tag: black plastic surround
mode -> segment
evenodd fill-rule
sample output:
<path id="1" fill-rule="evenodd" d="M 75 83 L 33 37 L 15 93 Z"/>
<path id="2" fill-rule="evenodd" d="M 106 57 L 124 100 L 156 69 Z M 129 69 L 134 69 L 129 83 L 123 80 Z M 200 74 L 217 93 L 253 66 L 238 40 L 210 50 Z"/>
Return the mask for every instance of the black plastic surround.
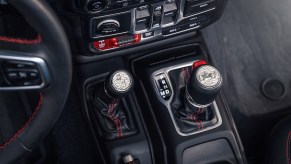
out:
<path id="1" fill-rule="evenodd" d="M 82 93 L 84 102 L 84 113 L 87 118 L 100 153 L 107 163 L 122 163 L 124 157 L 130 154 L 133 158 L 141 163 L 148 163 L 171 164 L 184 162 L 199 161 L 198 156 L 188 155 L 200 149 L 202 159 L 209 159 L 211 163 L 223 159 L 221 157 L 226 157 L 224 161 L 218 162 L 235 163 L 243 163 L 243 149 L 230 114 L 225 103 L 222 94 L 216 98 L 216 103 L 220 113 L 222 122 L 220 126 L 210 130 L 188 136 L 182 136 L 177 133 L 167 109 L 161 102 L 163 98 L 156 90 L 153 86 L 151 76 L 153 72 L 160 69 L 195 60 L 209 60 L 203 39 L 200 32 L 197 33 L 190 33 L 138 47 L 123 49 L 117 52 L 108 52 L 92 61 L 92 57 L 82 58 L 83 63 L 76 64 L 78 77 L 77 81 L 82 85 L 80 91 Z M 121 139 L 107 140 L 100 134 L 98 127 L 98 120 L 90 103 L 88 88 L 90 86 L 103 81 L 108 73 L 119 69 L 125 69 L 132 73 L 135 81 L 135 85 L 132 92 L 128 96 L 126 103 L 132 113 L 137 133 L 125 137 Z M 176 91 L 171 90 L 170 97 L 176 94 Z M 204 149 L 212 144 L 212 150 Z M 225 153 L 219 151 L 225 149 Z M 167 88 L 162 88 L 165 92 Z"/>

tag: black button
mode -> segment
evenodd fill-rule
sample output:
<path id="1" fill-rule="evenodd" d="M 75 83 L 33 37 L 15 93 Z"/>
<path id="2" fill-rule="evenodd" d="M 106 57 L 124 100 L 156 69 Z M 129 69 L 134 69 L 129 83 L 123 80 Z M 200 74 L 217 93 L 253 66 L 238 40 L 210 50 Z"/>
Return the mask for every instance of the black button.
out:
<path id="1" fill-rule="evenodd" d="M 188 26 L 188 28 L 192 28 L 191 29 L 195 28 L 195 29 L 199 28 L 203 25 L 205 21 L 198 21 L 196 22 L 190 23 Z"/>
<path id="2" fill-rule="evenodd" d="M 35 65 L 34 64 L 29 62 L 24 62 L 12 61 L 10 62 L 5 62 L 4 64 L 4 68 L 9 69 L 24 69 L 35 68 Z"/>
<path id="3" fill-rule="evenodd" d="M 132 5 L 132 2 L 128 1 L 126 1 L 124 2 L 117 3 L 116 2 L 115 7 L 120 8 L 127 7 Z"/>
<path id="4" fill-rule="evenodd" d="M 202 20 L 207 19 L 208 14 L 202 14 L 204 15 L 199 15 L 191 17 L 186 19 L 185 22 L 193 22 Z"/>
<path id="5" fill-rule="evenodd" d="M 140 4 L 148 2 L 148 0 L 136 0 L 135 2 L 136 4 Z"/>
<path id="6" fill-rule="evenodd" d="M 184 16 L 187 16 L 197 13 L 209 10 L 210 9 L 215 7 L 216 5 L 216 1 L 212 0 L 211 1 L 207 1 L 207 2 L 195 5 L 193 5 L 191 1 L 187 1 L 185 5 L 184 14 Z"/>
<path id="7" fill-rule="evenodd" d="M 150 17 L 150 12 L 148 8 L 145 8 L 141 10 L 136 10 L 136 19 L 138 19 Z"/>
<path id="8" fill-rule="evenodd" d="M 176 2 L 176 0 L 166 0 L 166 4 L 172 3 Z"/>
<path id="9" fill-rule="evenodd" d="M 19 75 L 17 71 L 10 71 L 6 73 L 7 75 L 8 80 L 19 80 L 20 79 Z"/>
<path id="10" fill-rule="evenodd" d="M 176 12 L 167 12 L 169 13 L 165 13 L 164 16 L 163 21 L 163 25 L 171 23 L 174 23 L 176 20 Z"/>
<path id="11" fill-rule="evenodd" d="M 103 9 L 106 5 L 106 1 L 100 0 L 96 1 L 92 1 L 88 3 L 87 7 L 88 11 L 94 11 L 92 12 L 96 11 L 99 11 Z"/>
<path id="12" fill-rule="evenodd" d="M 19 74 L 19 78 L 22 79 L 28 79 L 28 72 L 24 71 L 19 71 L 18 74 Z"/>
<path id="13" fill-rule="evenodd" d="M 144 18 L 146 19 L 142 19 L 136 20 L 136 26 L 135 31 L 139 31 L 148 29 L 149 27 L 150 18 Z"/>
<path id="14" fill-rule="evenodd" d="M 39 77 L 39 76 L 38 72 L 34 71 L 29 71 L 28 74 L 28 78 L 31 79 L 38 79 Z"/>
<path id="15" fill-rule="evenodd" d="M 150 32 L 143 33 L 143 38 L 147 38 L 155 36 L 154 35 L 154 31 L 150 31 Z"/>
<path id="16" fill-rule="evenodd" d="M 153 10 L 153 21 L 152 26 L 153 28 L 158 27 L 160 27 L 161 23 L 162 15 L 162 6 L 156 6 L 158 7 L 154 7 Z"/>
<path id="17" fill-rule="evenodd" d="M 181 27 L 180 26 L 176 26 L 178 27 L 174 27 L 165 29 L 162 30 L 162 34 L 164 35 L 168 35 L 176 33 L 180 31 L 181 29 Z"/>
<path id="18" fill-rule="evenodd" d="M 140 11 L 149 9 L 149 6 L 147 5 L 143 6 L 141 6 L 137 8 L 137 11 Z"/>

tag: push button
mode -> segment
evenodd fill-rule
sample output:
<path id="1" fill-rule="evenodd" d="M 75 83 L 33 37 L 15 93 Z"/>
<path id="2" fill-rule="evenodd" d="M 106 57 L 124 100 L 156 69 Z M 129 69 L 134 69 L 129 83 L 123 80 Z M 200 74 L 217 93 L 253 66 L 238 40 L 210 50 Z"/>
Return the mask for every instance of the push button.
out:
<path id="1" fill-rule="evenodd" d="M 174 23 L 176 20 L 177 10 L 177 6 L 175 2 L 171 3 L 165 3 L 164 8 L 164 12 L 163 23 L 162 23 L 163 25 L 171 23 Z"/>
<path id="2" fill-rule="evenodd" d="M 90 11 L 94 12 L 102 10 L 106 5 L 106 1 L 100 0 L 95 0 L 90 2 L 87 4 L 87 8 L 89 12 Z"/>
<path id="3" fill-rule="evenodd" d="M 165 76 L 165 74 L 159 74 L 161 75 L 157 75 L 155 78 L 156 82 L 159 92 L 160 96 L 165 100 L 169 100 L 172 94 L 172 92 L 169 84 Z"/>
<path id="4" fill-rule="evenodd" d="M 153 28 L 160 27 L 161 23 L 162 15 L 162 6 L 157 6 L 153 8 L 153 21 L 152 26 Z"/>
<path id="5" fill-rule="evenodd" d="M 150 16 L 149 6 L 147 5 L 139 7 L 138 7 L 136 11 L 136 29 L 134 30 L 138 31 L 145 30 L 149 28 L 150 18 L 151 14 Z"/>
<path id="6" fill-rule="evenodd" d="M 18 72 L 14 71 L 10 71 L 12 72 L 8 72 L 7 75 L 8 80 L 19 80 L 20 78 Z"/>
<path id="7" fill-rule="evenodd" d="M 154 36 L 154 31 L 150 31 L 150 32 L 143 33 L 143 38 L 149 38 Z"/>
<path id="8" fill-rule="evenodd" d="M 27 62 L 15 62 L 11 61 L 13 62 L 8 62 L 4 63 L 4 68 L 8 68 L 12 69 L 10 68 L 19 69 L 28 69 L 33 68 L 35 67 L 33 63 Z"/>
<path id="9" fill-rule="evenodd" d="M 8 83 L 9 84 L 13 86 L 25 86 L 40 85 L 42 82 L 41 77 L 40 79 L 39 73 L 37 67 L 32 63 L 13 62 L 15 61 L 11 62 L 4 63 L 4 74 L 5 78 Z"/>
<path id="10" fill-rule="evenodd" d="M 185 5 L 184 14 L 185 17 L 191 15 L 205 11 L 215 8 L 216 4 L 216 1 L 212 0 L 209 0 L 211 1 L 207 1 L 202 3 L 197 4 L 193 4 L 193 2 L 191 1 L 186 1 Z"/>
<path id="11" fill-rule="evenodd" d="M 173 27 L 165 29 L 162 30 L 162 34 L 165 35 L 170 35 L 181 31 L 181 27 L 179 26 L 175 27 Z"/>

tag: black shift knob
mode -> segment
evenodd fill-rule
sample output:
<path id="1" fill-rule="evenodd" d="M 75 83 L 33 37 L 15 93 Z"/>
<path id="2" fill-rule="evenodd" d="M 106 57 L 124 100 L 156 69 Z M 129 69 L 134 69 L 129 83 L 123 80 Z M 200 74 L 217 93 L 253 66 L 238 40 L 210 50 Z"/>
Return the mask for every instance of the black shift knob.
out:
<path id="1" fill-rule="evenodd" d="M 108 75 L 105 81 L 105 92 L 111 97 L 116 98 L 120 98 L 126 96 L 132 89 L 134 84 L 133 77 L 130 72 L 129 72 L 125 70 L 119 70 L 114 72 L 113 72 Z"/>
<path id="2" fill-rule="evenodd" d="M 193 69 L 189 80 L 186 87 L 186 99 L 190 104 L 195 106 L 198 107 L 205 107 L 209 105 L 213 102 L 220 91 L 222 87 L 222 78 L 220 72 L 214 67 L 210 65 L 206 64 L 198 65 L 197 67 L 197 63 L 193 63 Z"/>

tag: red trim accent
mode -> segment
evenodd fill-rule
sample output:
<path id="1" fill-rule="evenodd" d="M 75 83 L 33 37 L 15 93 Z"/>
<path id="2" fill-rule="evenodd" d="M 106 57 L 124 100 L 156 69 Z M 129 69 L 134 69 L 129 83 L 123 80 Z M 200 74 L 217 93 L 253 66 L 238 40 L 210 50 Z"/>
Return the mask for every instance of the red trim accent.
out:
<path id="1" fill-rule="evenodd" d="M 29 118 L 27 122 L 17 131 L 14 135 L 3 144 L 0 144 L 0 150 L 5 148 L 17 138 L 30 124 L 32 121 L 36 116 L 40 110 L 41 106 L 43 102 L 44 97 L 42 93 L 40 93 L 39 96 L 39 101 L 37 106 L 35 110 Z"/>
<path id="2" fill-rule="evenodd" d="M 208 64 L 207 63 L 207 62 L 203 60 L 199 60 L 195 62 L 194 62 L 192 66 L 193 70 L 194 69 L 200 66 Z"/>
<path id="3" fill-rule="evenodd" d="M 0 41 L 9 42 L 9 43 L 24 44 L 38 44 L 40 43 L 42 39 L 40 35 L 38 34 L 36 38 L 34 39 L 27 39 L 15 38 L 3 36 L 0 36 Z"/>
<path id="4" fill-rule="evenodd" d="M 113 111 L 116 106 L 116 104 L 118 101 L 118 99 L 113 99 L 113 102 L 112 103 L 108 105 L 108 114 L 110 117 L 113 122 L 114 120 L 115 125 L 117 129 L 117 133 L 118 139 L 121 139 L 123 135 L 122 132 L 122 124 L 120 120 L 116 115 L 115 117 Z"/>
<path id="5" fill-rule="evenodd" d="M 286 154 L 287 164 L 290 164 L 291 162 L 290 155 L 289 152 L 290 154 L 289 146 L 290 148 L 291 134 L 291 130 L 288 134 L 286 145 Z"/>

